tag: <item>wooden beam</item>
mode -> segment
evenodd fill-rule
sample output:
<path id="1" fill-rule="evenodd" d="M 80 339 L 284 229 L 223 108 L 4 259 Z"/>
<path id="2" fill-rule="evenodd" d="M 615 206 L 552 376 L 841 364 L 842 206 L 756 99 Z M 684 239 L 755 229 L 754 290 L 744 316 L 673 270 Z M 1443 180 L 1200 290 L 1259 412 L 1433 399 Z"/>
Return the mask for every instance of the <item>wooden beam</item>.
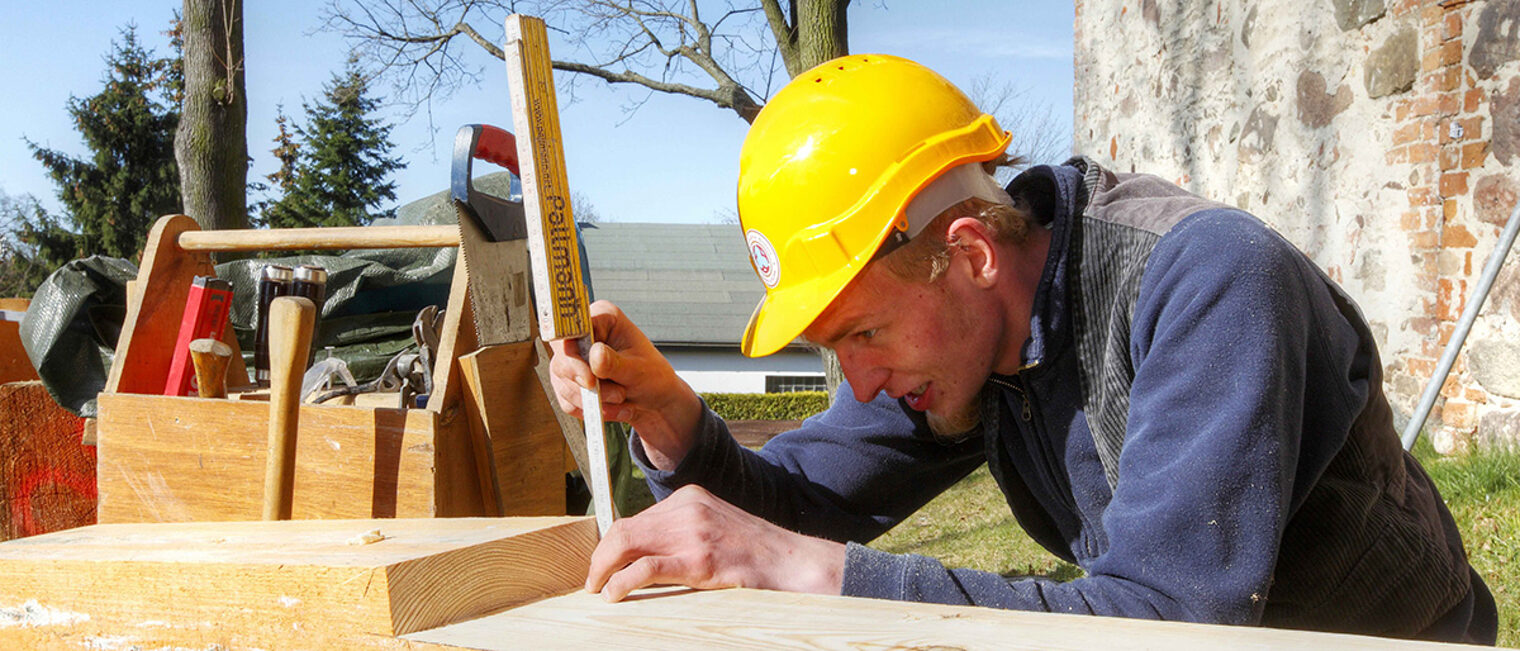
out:
<path id="1" fill-rule="evenodd" d="M 579 591 L 535 602 L 481 618 L 404 636 L 407 640 L 489 651 L 528 648 L 595 648 L 611 640 L 627 648 L 819 649 L 928 649 L 1134 650 L 1207 651 L 1230 648 L 1443 651 L 1486 648 L 1360 636 L 1250 627 L 1208 625 L 1108 617 L 1040 613 L 742 589 L 694 591 L 679 587 L 639 591 L 627 601 L 609 605 L 596 595 Z"/>
<path id="2" fill-rule="evenodd" d="M 39 381 L 0 384 L 0 540 L 39 534 L 96 523 L 96 468 L 95 449 L 81 444 L 83 419 L 59 407 Z"/>
<path id="3" fill-rule="evenodd" d="M 39 379 L 34 367 L 27 354 L 19 336 L 19 328 L 20 322 L 0 319 L 0 383 L 19 382 Z"/>
<path id="4" fill-rule="evenodd" d="M 114 648 L 207 647 L 240 648 L 349 648 L 482 615 L 581 587 L 596 538 L 594 523 L 588 518 L 460 518 L 456 519 L 356 520 L 99 525 L 0 544 L 0 647 L 17 648 L 30 639 L 46 640 L 49 647 L 85 646 L 90 638 L 112 640 Z M 28 612 L 36 614 L 30 626 L 5 626 L 5 613 L 24 621 Z"/>

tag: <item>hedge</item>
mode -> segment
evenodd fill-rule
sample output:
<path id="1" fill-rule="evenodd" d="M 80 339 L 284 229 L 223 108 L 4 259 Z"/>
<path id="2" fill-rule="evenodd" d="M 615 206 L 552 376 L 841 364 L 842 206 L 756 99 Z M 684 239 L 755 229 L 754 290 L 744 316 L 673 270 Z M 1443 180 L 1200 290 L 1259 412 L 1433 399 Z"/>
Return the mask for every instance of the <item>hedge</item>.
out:
<path id="1" fill-rule="evenodd" d="M 800 420 L 823 411 L 828 407 L 828 393 L 823 391 L 804 391 L 796 392 L 755 394 L 751 393 L 709 393 L 701 394 L 711 409 L 726 420 Z"/>

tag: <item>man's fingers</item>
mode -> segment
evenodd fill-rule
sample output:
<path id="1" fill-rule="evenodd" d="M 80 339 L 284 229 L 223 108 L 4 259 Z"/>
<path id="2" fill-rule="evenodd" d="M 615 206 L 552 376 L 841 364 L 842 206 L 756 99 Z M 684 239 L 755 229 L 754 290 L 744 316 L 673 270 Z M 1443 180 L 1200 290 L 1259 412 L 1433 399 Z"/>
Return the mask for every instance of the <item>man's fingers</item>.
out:
<path id="1" fill-rule="evenodd" d="M 693 585 L 698 582 L 689 577 L 686 566 L 677 556 L 645 556 L 633 562 L 611 576 L 600 591 L 604 599 L 609 602 L 620 601 L 633 591 L 647 586 L 663 584 L 678 584 Z"/>
<path id="2" fill-rule="evenodd" d="M 551 382 L 556 398 L 562 411 L 573 417 L 579 418 L 583 416 L 581 401 L 581 392 L 579 387 L 573 383 L 560 381 Z"/>
<path id="3" fill-rule="evenodd" d="M 626 385 L 637 385 L 637 378 L 629 376 L 636 374 L 637 364 L 633 363 L 621 352 L 602 342 L 595 342 L 585 356 L 590 370 L 596 377 Z"/>
<path id="4" fill-rule="evenodd" d="M 634 542 L 635 533 L 630 530 L 630 520 L 616 520 L 604 535 L 594 550 L 590 559 L 585 587 L 588 592 L 599 592 L 612 575 L 640 555 L 649 552 Z"/>
<path id="5" fill-rule="evenodd" d="M 592 373 L 591 368 L 581 356 L 578 346 L 564 340 L 558 340 L 550 343 L 552 349 L 554 353 L 550 361 L 550 370 L 551 378 L 570 382 L 583 387 L 589 387 L 592 382 Z"/>

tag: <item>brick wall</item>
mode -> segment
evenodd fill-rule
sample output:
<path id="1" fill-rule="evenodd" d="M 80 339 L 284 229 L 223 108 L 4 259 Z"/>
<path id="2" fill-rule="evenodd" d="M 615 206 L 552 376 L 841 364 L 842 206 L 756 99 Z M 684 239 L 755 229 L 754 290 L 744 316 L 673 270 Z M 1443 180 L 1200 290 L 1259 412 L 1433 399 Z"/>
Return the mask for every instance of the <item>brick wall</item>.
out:
<path id="1" fill-rule="evenodd" d="M 1308 0 L 1294 4 L 1262 0 L 1076 0 L 1076 149 L 1118 169 L 1154 172 L 1203 195 L 1248 209 L 1284 233 L 1357 298 L 1378 337 L 1389 393 L 1398 414 L 1407 419 L 1453 331 L 1520 189 L 1520 0 Z M 1436 407 L 1427 430 L 1442 451 L 1520 443 L 1520 251 L 1498 280 Z"/>

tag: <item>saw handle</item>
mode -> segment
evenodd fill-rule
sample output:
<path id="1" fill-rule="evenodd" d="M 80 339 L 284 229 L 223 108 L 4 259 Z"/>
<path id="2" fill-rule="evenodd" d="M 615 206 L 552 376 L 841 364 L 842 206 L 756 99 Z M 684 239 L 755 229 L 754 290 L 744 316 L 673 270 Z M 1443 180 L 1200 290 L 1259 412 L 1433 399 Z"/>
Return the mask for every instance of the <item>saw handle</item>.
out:
<path id="1" fill-rule="evenodd" d="M 486 161 L 508 169 L 514 176 L 520 176 L 517 150 L 514 136 L 503 129 L 492 125 L 475 124 L 465 127 L 474 130 L 475 146 L 472 154 L 473 158 Z"/>

